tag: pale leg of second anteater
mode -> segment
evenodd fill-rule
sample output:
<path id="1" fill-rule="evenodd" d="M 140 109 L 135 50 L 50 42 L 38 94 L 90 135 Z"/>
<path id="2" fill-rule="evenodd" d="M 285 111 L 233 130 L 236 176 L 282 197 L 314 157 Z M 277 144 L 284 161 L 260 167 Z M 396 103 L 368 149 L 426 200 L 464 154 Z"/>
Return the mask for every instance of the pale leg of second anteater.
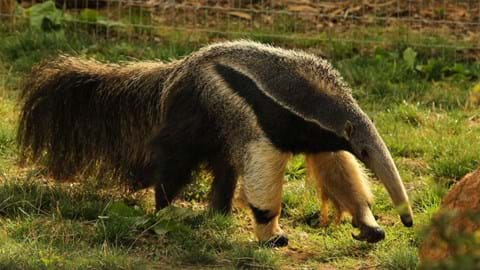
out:
<path id="1" fill-rule="evenodd" d="M 321 191 L 317 189 L 317 193 L 320 192 L 321 194 L 319 197 L 321 198 L 321 202 L 320 221 L 320 226 L 325 227 L 326 227 L 330 224 L 329 215 L 329 199 L 325 192 L 321 192 Z"/>
<path id="2" fill-rule="evenodd" d="M 336 209 L 338 215 L 345 211 L 352 215 L 352 224 L 360 229 L 361 233 L 353 238 L 370 242 L 376 242 L 384 239 L 384 233 L 375 220 L 370 208 L 370 204 L 372 200 L 372 196 L 363 172 L 358 162 L 350 153 L 343 151 L 338 152 L 329 152 L 307 155 L 307 170 L 311 170 L 317 186 L 320 190 L 322 205 L 326 204 L 325 198 L 331 200 Z"/>
<path id="3" fill-rule="evenodd" d="M 255 233 L 260 242 L 268 246 L 286 246 L 288 243 L 288 238 L 280 227 L 278 222 L 281 209 L 281 203 L 283 180 L 285 167 L 290 155 L 285 153 L 280 152 L 272 146 L 269 142 L 263 141 L 258 141 L 250 144 L 247 148 L 247 157 L 244 163 L 243 181 L 242 185 L 245 197 L 253 213 L 255 221 Z"/>
<path id="4" fill-rule="evenodd" d="M 325 183 L 324 178 L 324 173 L 320 170 L 322 170 L 322 166 L 317 165 L 322 163 L 325 170 L 331 164 L 325 164 L 324 160 L 322 159 L 323 155 L 307 154 L 305 157 L 305 165 L 307 169 L 307 174 L 306 178 L 314 186 L 316 191 L 317 197 L 320 203 L 320 218 L 319 222 L 321 227 L 326 227 L 330 224 L 329 213 L 329 205 L 330 199 L 326 190 L 322 187 Z"/>

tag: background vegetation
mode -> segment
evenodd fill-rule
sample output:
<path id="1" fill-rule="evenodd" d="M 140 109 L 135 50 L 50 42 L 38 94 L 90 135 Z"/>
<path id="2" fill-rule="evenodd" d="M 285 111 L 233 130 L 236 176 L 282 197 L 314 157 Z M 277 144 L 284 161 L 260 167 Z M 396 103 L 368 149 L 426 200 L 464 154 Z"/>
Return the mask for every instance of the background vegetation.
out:
<path id="1" fill-rule="evenodd" d="M 477 166 L 480 149 L 480 86 L 479 82 L 480 64 L 470 53 L 453 49 L 417 47 L 394 38 L 397 28 L 390 30 L 374 28 L 363 30 L 392 40 L 390 44 L 370 46 L 336 40 L 286 39 L 263 35 L 198 33 L 170 29 L 157 34 L 153 40 L 133 38 L 120 30 L 106 40 L 98 35 L 98 26 L 79 28 L 72 32 L 68 16 L 48 3 L 21 11 L 20 27 L 15 30 L 4 27 L 0 32 L 0 269 L 141 269 L 174 267 L 179 268 L 256 268 L 260 269 L 283 268 L 357 268 L 412 269 L 418 267 L 417 249 L 430 218 L 437 208 L 442 197 L 452 184 Z M 416 217 L 414 229 L 407 229 L 402 226 L 384 189 L 372 179 L 372 186 L 376 199 L 373 210 L 380 224 L 386 229 L 387 238 L 374 246 L 352 240 L 353 228 L 347 223 L 326 228 L 318 228 L 318 205 L 313 189 L 306 183 L 303 157 L 292 158 L 286 174 L 281 223 L 292 240 L 288 248 L 266 249 L 255 242 L 249 212 L 238 207 L 230 217 L 217 216 L 205 210 L 210 177 L 205 171 L 195 174 L 197 180 L 174 205 L 155 214 L 150 190 L 133 194 L 121 188 L 104 185 L 109 179 L 76 179 L 79 183 L 52 183 L 41 168 L 17 162 L 15 139 L 18 109 L 16 101 L 22 78 L 36 62 L 60 54 L 71 54 L 114 62 L 131 60 L 156 59 L 166 61 L 184 56 L 208 42 L 244 37 L 281 46 L 299 48 L 328 57 L 352 86 L 356 98 L 374 121 L 392 153 L 411 197 Z M 455 40 L 446 35 L 431 37 L 431 42 L 455 44 Z M 423 40 L 424 34 L 411 31 L 409 40 Z M 97 14 L 84 13 L 85 18 L 97 21 L 103 19 Z"/>

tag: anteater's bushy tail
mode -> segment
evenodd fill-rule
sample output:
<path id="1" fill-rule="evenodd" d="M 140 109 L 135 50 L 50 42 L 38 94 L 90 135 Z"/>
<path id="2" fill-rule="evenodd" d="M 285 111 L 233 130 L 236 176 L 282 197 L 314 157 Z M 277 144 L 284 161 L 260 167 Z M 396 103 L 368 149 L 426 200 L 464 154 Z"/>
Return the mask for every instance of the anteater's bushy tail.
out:
<path id="1" fill-rule="evenodd" d="M 160 113 L 159 103 L 164 81 L 171 71 L 173 66 L 159 62 L 145 62 L 115 65 L 73 57 L 62 56 L 57 59 L 36 66 L 25 83 L 24 88 L 20 121 L 17 138 L 22 158 L 41 162 L 56 179 L 65 179 L 87 171 L 101 173 L 109 172 L 122 177 L 141 166 L 148 160 L 145 145 L 159 123 Z"/>

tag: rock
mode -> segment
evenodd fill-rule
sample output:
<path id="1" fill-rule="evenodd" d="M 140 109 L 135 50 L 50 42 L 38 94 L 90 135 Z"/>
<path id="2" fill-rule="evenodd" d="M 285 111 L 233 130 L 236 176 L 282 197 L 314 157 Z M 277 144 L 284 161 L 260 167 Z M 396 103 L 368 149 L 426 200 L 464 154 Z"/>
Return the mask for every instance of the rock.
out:
<path id="1" fill-rule="evenodd" d="M 476 257 L 480 251 L 479 243 L 474 242 L 479 240 L 475 236 L 480 234 L 480 221 L 478 218 L 480 215 L 480 168 L 475 171 L 466 175 L 462 180 L 455 184 L 443 199 L 439 210 L 434 216 L 432 220 L 432 227 L 427 236 L 422 243 L 419 250 L 419 256 L 421 261 L 424 265 L 431 262 L 439 263 L 453 256 L 459 256 L 471 254 Z"/>

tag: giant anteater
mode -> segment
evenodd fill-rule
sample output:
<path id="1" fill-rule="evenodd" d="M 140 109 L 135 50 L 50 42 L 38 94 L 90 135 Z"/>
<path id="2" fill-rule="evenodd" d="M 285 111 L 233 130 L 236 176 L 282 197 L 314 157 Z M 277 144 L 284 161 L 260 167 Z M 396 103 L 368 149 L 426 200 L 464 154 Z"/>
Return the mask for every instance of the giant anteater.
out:
<path id="1" fill-rule="evenodd" d="M 143 187 L 154 185 L 157 209 L 167 206 L 184 186 L 191 181 L 191 172 L 201 163 L 207 163 L 213 172 L 212 195 L 212 208 L 225 212 L 229 211 L 237 179 L 242 179 L 242 185 L 255 219 L 255 232 L 259 240 L 283 246 L 288 240 L 278 224 L 281 205 L 282 182 L 286 161 L 292 153 L 312 154 L 344 150 L 352 153 L 371 170 L 384 185 L 400 213 L 402 222 L 407 226 L 412 226 L 412 213 L 404 186 L 390 154 L 372 122 L 353 99 L 350 88 L 326 60 L 300 51 L 287 50 L 248 41 L 234 41 L 214 44 L 203 48 L 180 60 L 168 63 L 148 62 L 114 65 L 64 56 L 36 67 L 25 84 L 18 138 L 22 156 L 42 161 L 57 179 L 89 171 L 108 172 L 121 178 L 135 178 Z M 373 242 L 383 238 L 383 231 L 366 220 L 358 220 L 362 237 Z"/>

